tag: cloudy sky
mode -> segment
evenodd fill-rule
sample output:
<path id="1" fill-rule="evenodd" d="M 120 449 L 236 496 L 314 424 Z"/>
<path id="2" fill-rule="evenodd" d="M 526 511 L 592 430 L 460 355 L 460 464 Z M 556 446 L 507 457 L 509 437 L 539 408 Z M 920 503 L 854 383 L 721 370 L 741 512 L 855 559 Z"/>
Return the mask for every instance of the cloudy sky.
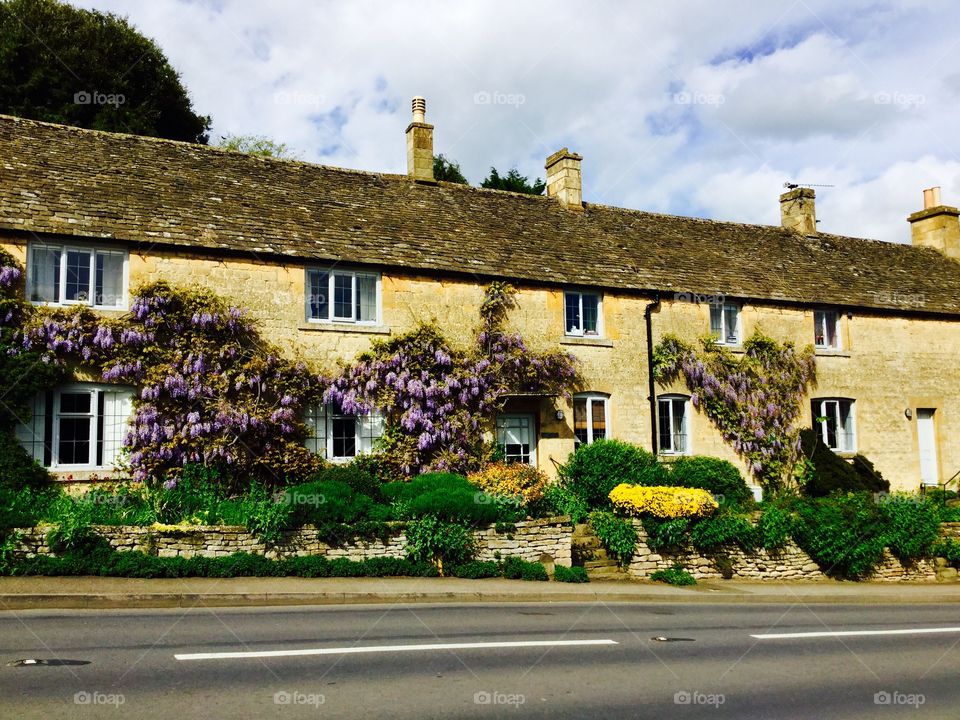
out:
<path id="1" fill-rule="evenodd" d="M 458 161 L 470 181 L 478 184 L 492 165 L 542 177 L 545 157 L 565 145 L 584 156 L 584 200 L 647 210 L 749 222 L 779 223 L 778 197 L 786 180 L 833 186 L 816 189 L 820 230 L 902 242 L 910 240 L 905 216 L 922 207 L 922 188 L 941 184 L 945 204 L 960 205 L 960 6 L 953 0 L 792 0 L 632 2 L 410 1 L 226 0 L 75 0 L 77 5 L 126 15 L 139 30 L 157 41 L 184 79 L 199 113 L 213 115 L 213 138 L 228 134 L 261 134 L 289 144 L 307 161 L 375 171 L 405 172 L 404 132 L 414 94 L 427 97 L 427 120 L 435 125 L 435 149 Z"/>

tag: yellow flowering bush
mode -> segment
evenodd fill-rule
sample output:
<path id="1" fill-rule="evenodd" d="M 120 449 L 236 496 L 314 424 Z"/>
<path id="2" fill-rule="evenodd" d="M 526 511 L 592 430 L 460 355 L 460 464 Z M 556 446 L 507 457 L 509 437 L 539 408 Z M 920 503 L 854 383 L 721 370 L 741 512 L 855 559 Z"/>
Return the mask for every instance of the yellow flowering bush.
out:
<path id="1" fill-rule="evenodd" d="M 616 509 L 630 515 L 640 515 L 647 514 L 666 519 L 677 518 L 695 518 L 704 517 L 712 513 L 719 506 L 710 493 L 704 489 L 692 488 L 620 484 L 610 492 L 609 498 Z"/>
<path id="2" fill-rule="evenodd" d="M 536 502 L 542 499 L 546 487 L 549 481 L 546 475 L 534 467 L 521 463 L 492 463 L 480 471 L 470 474 L 468 478 L 472 483 L 488 494 L 498 496 L 521 497 L 524 503 Z"/>

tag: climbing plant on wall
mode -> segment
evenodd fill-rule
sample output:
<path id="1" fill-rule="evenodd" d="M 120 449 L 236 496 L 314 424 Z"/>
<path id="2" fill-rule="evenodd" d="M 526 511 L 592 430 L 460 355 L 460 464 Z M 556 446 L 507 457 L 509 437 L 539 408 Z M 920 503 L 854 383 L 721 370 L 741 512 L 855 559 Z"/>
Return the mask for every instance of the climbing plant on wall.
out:
<path id="1" fill-rule="evenodd" d="M 212 291 L 201 289 L 176 289 L 162 281 L 142 287 L 133 297 L 130 312 L 118 319 L 106 319 L 87 309 L 58 309 L 40 314 L 23 330 L 23 348 L 43 352 L 47 363 L 93 368 L 105 381 L 137 387 L 131 428 L 124 443 L 134 479 L 152 481 L 175 479 L 185 464 L 200 463 L 221 468 L 224 476 L 239 484 L 257 480 L 272 483 L 309 474 L 319 463 L 304 447 L 303 407 L 319 398 L 322 388 L 318 376 L 304 365 L 283 358 L 279 350 L 263 340 L 252 322 L 237 307 L 230 307 Z"/>
<path id="2" fill-rule="evenodd" d="M 426 469 L 466 471 L 477 467 L 491 450 L 482 438 L 496 412 L 503 407 L 509 392 L 522 392 L 569 396 L 578 379 L 575 357 L 562 351 L 533 352 L 518 333 L 506 330 L 507 315 L 515 306 L 516 289 L 505 283 L 492 283 L 487 289 L 480 310 L 480 321 L 472 348 L 455 348 L 434 324 L 423 323 L 409 332 L 389 340 L 374 342 L 370 351 L 362 354 L 333 379 L 325 397 L 339 404 L 347 412 L 366 413 L 378 408 L 386 417 L 386 429 L 382 444 L 385 456 L 399 471 L 410 474 Z"/>
<path id="3" fill-rule="evenodd" d="M 529 349 L 519 334 L 506 330 L 507 313 L 515 306 L 515 290 L 505 283 L 492 283 L 486 293 L 473 346 L 455 348 L 434 324 L 423 323 L 401 336 L 373 343 L 371 349 L 327 377 L 287 358 L 263 339 L 247 315 L 209 290 L 174 288 L 163 281 L 140 288 L 133 296 L 130 311 L 120 318 L 103 318 L 86 307 L 37 311 L 19 331 L 19 353 L 33 353 L 49 367 L 92 370 L 107 382 L 137 387 L 131 429 L 124 441 L 133 478 L 150 482 L 174 481 L 184 466 L 193 462 L 217 467 L 237 485 L 259 480 L 270 483 L 309 476 L 321 462 L 304 448 L 304 410 L 319 401 L 336 403 L 345 413 L 362 415 L 377 410 L 385 416 L 384 457 L 393 467 L 408 474 L 428 469 L 469 470 L 491 450 L 483 436 L 510 391 L 569 395 L 578 377 L 573 356 L 557 351 L 538 353 Z"/>
<path id="4" fill-rule="evenodd" d="M 781 343 L 757 331 L 744 342 L 743 354 L 735 354 L 709 338 L 702 339 L 699 349 L 672 335 L 666 335 L 654 349 L 654 376 L 660 384 L 669 384 L 682 375 L 691 394 L 691 403 L 709 418 L 736 452 L 748 462 L 753 477 L 766 488 L 777 489 L 784 485 L 799 448 L 799 427 L 795 424 L 801 413 L 801 404 L 809 389 L 815 382 L 815 365 L 813 347 L 798 351 L 791 342 Z"/>

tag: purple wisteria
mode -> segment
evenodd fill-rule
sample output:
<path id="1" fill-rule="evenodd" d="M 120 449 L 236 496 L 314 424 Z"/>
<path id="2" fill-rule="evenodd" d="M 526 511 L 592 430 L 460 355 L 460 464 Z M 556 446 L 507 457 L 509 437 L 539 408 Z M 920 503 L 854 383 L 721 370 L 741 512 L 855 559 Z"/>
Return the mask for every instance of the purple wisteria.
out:
<path id="1" fill-rule="evenodd" d="M 802 400 L 815 380 L 815 363 L 812 347 L 798 352 L 790 342 L 781 344 L 757 332 L 744 343 L 744 355 L 737 357 L 711 340 L 703 340 L 701 352 L 674 336 L 665 336 L 655 349 L 655 377 L 662 384 L 668 384 L 682 374 L 691 393 L 691 403 L 709 417 L 737 453 L 749 463 L 751 473 L 758 482 L 773 489 L 782 486 L 799 450 L 799 429 L 796 424 L 800 414 Z"/>

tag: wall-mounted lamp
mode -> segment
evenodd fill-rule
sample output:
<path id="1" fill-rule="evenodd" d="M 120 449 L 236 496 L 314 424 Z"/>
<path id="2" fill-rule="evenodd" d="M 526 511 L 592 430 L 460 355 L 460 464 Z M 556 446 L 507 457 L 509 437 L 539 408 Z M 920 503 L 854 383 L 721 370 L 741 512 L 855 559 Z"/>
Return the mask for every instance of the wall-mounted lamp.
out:
<path id="1" fill-rule="evenodd" d="M 562 421 L 565 419 L 565 415 L 563 410 L 557 410 L 555 413 L 555 419 L 558 421 Z"/>
<path id="2" fill-rule="evenodd" d="M 907 408 L 904 410 L 904 414 L 907 419 L 911 419 L 912 417 L 912 410 L 911 408 Z"/>

